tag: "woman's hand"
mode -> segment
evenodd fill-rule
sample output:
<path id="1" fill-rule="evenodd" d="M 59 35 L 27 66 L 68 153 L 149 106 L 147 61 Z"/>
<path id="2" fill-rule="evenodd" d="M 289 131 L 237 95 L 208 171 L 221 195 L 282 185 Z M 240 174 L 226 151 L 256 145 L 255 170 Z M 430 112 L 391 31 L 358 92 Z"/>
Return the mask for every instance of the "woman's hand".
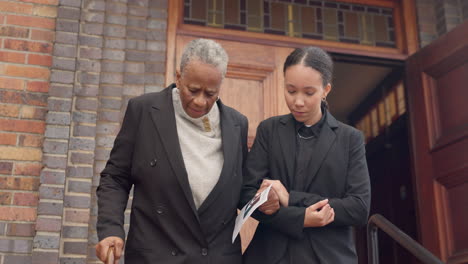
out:
<path id="1" fill-rule="evenodd" d="M 279 210 L 280 206 L 279 198 L 277 193 L 272 187 L 269 192 L 268 194 L 267 201 L 260 206 L 259 206 L 258 210 L 267 215 L 271 215 L 275 213 Z M 261 186 L 256 195 L 260 195 L 261 192 L 266 189 L 269 185 L 267 186 Z"/>
<path id="2" fill-rule="evenodd" d="M 314 204 L 306 208 L 304 220 L 304 227 L 322 227 L 334 221 L 335 214 L 333 209 L 328 203 L 328 199 L 325 199 Z"/>
<path id="3" fill-rule="evenodd" d="M 280 204 L 284 207 L 288 207 L 289 201 L 289 194 L 288 192 L 282 183 L 278 180 L 274 180 L 264 179 L 261 185 L 261 188 L 270 186 L 271 185 L 272 185 L 272 189 L 278 194 Z"/>

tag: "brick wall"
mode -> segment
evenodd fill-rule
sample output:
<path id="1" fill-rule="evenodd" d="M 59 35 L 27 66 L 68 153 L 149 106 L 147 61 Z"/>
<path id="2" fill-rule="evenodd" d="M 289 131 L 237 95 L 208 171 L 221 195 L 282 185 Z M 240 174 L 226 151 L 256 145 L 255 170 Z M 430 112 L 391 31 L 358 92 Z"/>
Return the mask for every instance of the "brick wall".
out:
<path id="1" fill-rule="evenodd" d="M 95 192 L 99 179 L 99 173 L 104 166 L 118 130 L 129 99 L 143 93 L 161 90 L 164 84 L 166 41 L 167 0 L 0 0 L 0 263 L 98 263 L 94 253 L 94 246 L 97 241 L 95 226 L 97 210 Z"/>
<path id="2" fill-rule="evenodd" d="M 420 46 L 423 47 L 427 45 L 440 36 L 450 31 L 455 27 L 460 24 L 466 19 L 468 19 L 468 1 L 464 0 L 416 0 L 417 8 L 418 22 L 420 42 Z"/>
<path id="3" fill-rule="evenodd" d="M 26 263 L 31 262 L 31 254 L 37 214 L 39 178 L 42 167 L 42 151 L 49 86 L 50 68 L 52 61 L 52 53 L 58 0 L 39 0 L 17 1 L 0 0 L 0 7 L 0 263 Z"/>

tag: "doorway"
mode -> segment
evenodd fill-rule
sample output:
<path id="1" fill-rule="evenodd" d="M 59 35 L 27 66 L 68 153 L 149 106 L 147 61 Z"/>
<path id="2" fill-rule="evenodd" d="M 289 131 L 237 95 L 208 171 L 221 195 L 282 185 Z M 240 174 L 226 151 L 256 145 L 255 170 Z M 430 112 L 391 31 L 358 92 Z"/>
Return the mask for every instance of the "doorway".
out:
<path id="1" fill-rule="evenodd" d="M 414 239 L 418 240 L 416 207 L 415 206 L 415 195 L 411 170 L 409 127 L 408 115 L 406 111 L 406 97 L 403 84 L 404 61 L 379 59 L 339 54 L 332 54 L 335 63 L 334 84 L 334 89 L 329 97 L 330 109 L 333 115 L 343 122 L 356 127 L 364 132 L 366 140 L 366 154 L 371 182 L 371 206 L 370 215 L 377 214 L 382 215 Z M 384 233 L 379 235 L 379 255 L 380 263 L 417 263 L 415 258 Z M 367 263 L 367 248 L 366 227 L 356 228 L 356 245 L 360 263 Z"/>

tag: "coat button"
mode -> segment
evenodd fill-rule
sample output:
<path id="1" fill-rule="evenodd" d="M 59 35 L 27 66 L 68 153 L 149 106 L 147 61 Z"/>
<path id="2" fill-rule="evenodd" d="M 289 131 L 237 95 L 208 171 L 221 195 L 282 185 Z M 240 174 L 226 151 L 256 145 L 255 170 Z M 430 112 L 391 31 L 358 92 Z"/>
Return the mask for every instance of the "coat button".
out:
<path id="1" fill-rule="evenodd" d="M 172 250 L 171 255 L 173 256 L 177 256 L 178 253 L 177 250 Z"/>
<path id="2" fill-rule="evenodd" d="M 150 166 L 153 167 L 156 165 L 157 161 L 157 159 L 154 159 L 150 161 Z"/>
<path id="3" fill-rule="evenodd" d="M 202 248 L 201 251 L 201 255 L 203 256 L 207 256 L 208 254 L 208 249 L 206 248 Z"/>
<path id="4" fill-rule="evenodd" d="M 163 206 L 157 206 L 156 209 L 156 213 L 160 215 L 162 215 L 164 213 L 164 209 Z"/>

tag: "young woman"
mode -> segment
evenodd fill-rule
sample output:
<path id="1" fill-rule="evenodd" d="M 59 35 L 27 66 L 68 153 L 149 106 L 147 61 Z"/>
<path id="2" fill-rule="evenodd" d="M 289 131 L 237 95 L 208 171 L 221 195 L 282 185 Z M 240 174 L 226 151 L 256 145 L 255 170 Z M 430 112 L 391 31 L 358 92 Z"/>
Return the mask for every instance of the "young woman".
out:
<path id="1" fill-rule="evenodd" d="M 250 182 L 245 186 L 254 186 L 262 182 L 262 187 L 272 184 L 280 199 L 281 209 L 272 217 L 264 217 L 253 214 L 261 221 L 252 241 L 244 255 L 244 263 L 291 263 L 357 263 L 352 227 L 366 224 L 370 203 L 370 185 L 365 155 L 364 139 L 361 132 L 336 120 L 327 110 L 326 97 L 331 90 L 333 63 L 329 55 L 318 47 L 307 47 L 294 50 L 284 62 L 285 91 L 285 99 L 291 114 L 269 118 L 259 125 L 255 141 L 247 159 L 245 173 Z"/>

